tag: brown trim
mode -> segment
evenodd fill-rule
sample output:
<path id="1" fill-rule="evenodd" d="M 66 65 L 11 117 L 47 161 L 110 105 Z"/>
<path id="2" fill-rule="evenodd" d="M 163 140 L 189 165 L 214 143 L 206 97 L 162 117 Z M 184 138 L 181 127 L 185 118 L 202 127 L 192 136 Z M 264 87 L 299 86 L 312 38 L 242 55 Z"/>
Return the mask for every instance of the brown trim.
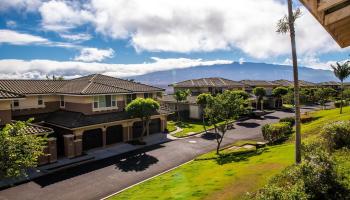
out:
<path id="1" fill-rule="evenodd" d="M 43 102 L 45 103 L 45 107 L 33 108 L 18 109 L 12 110 L 12 115 L 15 116 L 29 115 L 36 114 L 46 113 L 53 112 L 59 110 L 59 101 L 55 101 L 53 102 Z"/>

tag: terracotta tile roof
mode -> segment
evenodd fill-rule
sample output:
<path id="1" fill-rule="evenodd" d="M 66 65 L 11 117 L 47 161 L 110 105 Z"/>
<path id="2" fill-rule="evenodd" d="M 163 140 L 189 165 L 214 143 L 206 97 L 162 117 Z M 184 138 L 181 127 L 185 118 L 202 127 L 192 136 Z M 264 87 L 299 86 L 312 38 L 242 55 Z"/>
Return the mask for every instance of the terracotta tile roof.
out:
<path id="1" fill-rule="evenodd" d="M 294 86 L 294 82 L 292 81 L 281 79 L 279 80 L 271 81 L 275 84 L 281 86 L 288 87 L 292 87 Z M 317 86 L 317 84 L 310 82 L 302 80 L 299 80 L 299 86 L 302 87 L 310 87 Z"/>
<path id="2" fill-rule="evenodd" d="M 180 82 L 172 84 L 172 85 L 169 86 L 178 87 L 242 87 L 244 86 L 242 83 L 235 81 L 227 79 L 214 77 L 215 78 L 209 78 L 193 79 Z"/>
<path id="3" fill-rule="evenodd" d="M 23 95 L 16 93 L 0 89 L 0 99 L 13 99 L 20 98 L 24 98 L 24 95 Z"/>
<path id="4" fill-rule="evenodd" d="M 26 133 L 33 134 L 49 134 L 53 132 L 53 129 L 46 127 L 41 126 L 36 124 L 27 124 L 27 126 L 22 130 L 26 132 Z"/>
<path id="5" fill-rule="evenodd" d="M 241 80 L 240 82 L 243 84 L 251 86 L 278 86 L 278 85 L 270 81 L 260 80 Z"/>
<path id="6" fill-rule="evenodd" d="M 51 94 L 55 93 L 60 94 L 67 94 L 88 95 L 99 94 L 122 93 L 145 92 L 151 92 L 164 91 L 164 89 L 143 84 L 125 80 L 107 76 L 98 74 L 94 74 L 70 80 L 4 80 L 0 80 L 0 89 L 16 93 L 23 94 Z"/>
<path id="7" fill-rule="evenodd" d="M 0 80 L 0 89 L 6 90 L 12 92 L 22 94 L 47 94 L 54 93 L 66 83 L 68 81 L 56 80 Z"/>

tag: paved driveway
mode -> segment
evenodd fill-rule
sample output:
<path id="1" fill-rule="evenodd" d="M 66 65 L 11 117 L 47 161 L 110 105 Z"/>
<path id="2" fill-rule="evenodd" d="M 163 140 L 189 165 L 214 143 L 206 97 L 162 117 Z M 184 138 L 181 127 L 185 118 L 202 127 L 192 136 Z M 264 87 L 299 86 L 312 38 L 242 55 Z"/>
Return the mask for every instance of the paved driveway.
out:
<path id="1" fill-rule="evenodd" d="M 216 142 L 210 138 L 206 138 L 199 136 L 194 136 L 186 139 L 177 140 L 162 144 L 149 147 L 141 151 L 137 151 L 72 168 L 48 175 L 20 185 L 1 191 L 0 192 L 0 199 L 17 199 L 21 200 L 30 199 L 43 199 L 47 200 L 66 199 L 99 199 L 134 184 L 160 173 L 191 160 L 197 156 L 215 149 L 216 147 Z M 292 113 L 276 112 L 266 116 L 265 120 L 258 120 L 252 119 L 245 121 L 236 123 L 235 129 L 228 132 L 223 142 L 223 146 L 229 144 L 237 140 L 244 139 L 252 139 L 261 138 L 261 125 L 277 121 L 280 118 L 293 115 Z"/>

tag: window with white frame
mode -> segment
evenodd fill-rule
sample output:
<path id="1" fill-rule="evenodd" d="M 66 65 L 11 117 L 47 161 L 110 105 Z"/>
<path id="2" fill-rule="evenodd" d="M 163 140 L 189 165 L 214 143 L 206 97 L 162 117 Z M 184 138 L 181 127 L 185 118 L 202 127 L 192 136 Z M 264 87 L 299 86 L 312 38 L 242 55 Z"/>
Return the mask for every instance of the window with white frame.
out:
<path id="1" fill-rule="evenodd" d="M 65 100 L 63 95 L 61 95 L 60 98 L 60 107 L 65 107 Z"/>
<path id="2" fill-rule="evenodd" d="M 100 110 L 112 108 L 116 108 L 117 106 L 116 100 L 116 96 L 114 95 L 102 95 L 100 96 L 94 96 L 93 107 L 93 108 L 97 110 L 100 109 Z"/>
<path id="3" fill-rule="evenodd" d="M 38 105 L 40 105 L 40 106 L 44 104 L 43 100 L 43 96 L 38 96 Z"/>

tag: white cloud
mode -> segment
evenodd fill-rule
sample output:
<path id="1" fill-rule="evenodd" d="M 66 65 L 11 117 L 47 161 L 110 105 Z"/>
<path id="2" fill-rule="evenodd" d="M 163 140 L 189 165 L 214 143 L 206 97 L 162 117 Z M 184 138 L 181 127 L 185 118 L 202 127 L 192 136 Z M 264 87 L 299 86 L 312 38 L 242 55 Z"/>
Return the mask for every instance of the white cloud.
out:
<path id="1" fill-rule="evenodd" d="M 7 22 L 6 20 L 6 27 L 11 28 L 16 28 L 17 27 L 17 23 L 16 22 L 12 20 L 8 20 Z"/>
<path id="2" fill-rule="evenodd" d="M 119 39 L 128 39 L 133 47 L 138 51 L 165 51 L 186 53 L 191 52 L 205 52 L 219 50 L 225 50 L 237 48 L 249 55 L 256 58 L 265 58 L 289 54 L 290 50 L 290 44 L 288 35 L 278 35 L 275 31 L 277 22 L 287 11 L 285 4 L 277 0 L 266 0 L 262 1 L 252 0 L 243 0 L 239 1 L 223 0 L 219 2 L 210 0 L 180 0 L 176 1 L 168 0 L 106 0 L 102 1 L 92 0 L 84 4 L 76 4 L 64 2 L 52 1 L 43 4 L 40 10 L 43 20 L 43 25 L 46 29 L 62 31 L 74 28 L 88 23 L 94 26 L 96 32 L 110 38 Z M 340 49 L 328 34 L 306 9 L 302 8 L 303 16 L 297 21 L 297 44 L 299 53 L 304 54 L 336 51 Z"/>
<path id="3" fill-rule="evenodd" d="M 81 25 L 85 23 L 92 18 L 90 12 L 80 9 L 78 2 L 59 1 L 53 0 L 43 3 L 39 9 L 42 19 L 42 25 L 45 29 L 50 30 L 62 32 L 62 31 L 66 31 L 75 27 Z"/>
<path id="4" fill-rule="evenodd" d="M 152 62 L 147 62 L 140 64 L 124 64 L 92 63 L 69 61 L 39 60 L 33 60 L 29 61 L 13 59 L 8 59 L 0 60 L 0 72 L 1 70 L 0 78 L 44 78 L 48 74 L 62 75 L 67 78 L 76 77 L 83 75 L 94 73 L 100 73 L 117 77 L 123 77 L 140 75 L 157 71 L 192 67 L 195 66 L 221 64 L 228 64 L 233 62 L 229 60 L 205 60 L 199 59 L 177 58 L 171 58 L 165 59 L 152 57 Z"/>
<path id="5" fill-rule="evenodd" d="M 68 40 L 72 41 L 76 41 L 78 42 L 90 40 L 93 37 L 89 34 L 81 33 L 77 34 L 60 34 L 60 38 L 61 37 Z"/>
<path id="6" fill-rule="evenodd" d="M 321 61 L 316 55 L 312 54 L 308 55 L 302 56 L 298 58 L 298 65 L 300 66 L 307 67 L 315 69 L 330 70 L 331 70 L 331 65 L 336 63 L 338 61 L 331 61 L 333 60 L 325 61 Z M 286 65 L 292 65 L 292 60 L 288 58 L 281 64 Z"/>
<path id="7" fill-rule="evenodd" d="M 245 60 L 242 56 L 239 60 L 239 64 L 243 64 L 245 61 Z"/>
<path id="8" fill-rule="evenodd" d="M 109 58 L 113 57 L 114 53 L 114 50 L 110 48 L 108 49 L 89 48 L 82 48 L 80 52 L 80 55 L 75 57 L 74 59 L 75 61 L 92 62 L 98 61 L 99 62 L 107 58 Z"/>
<path id="9" fill-rule="evenodd" d="M 47 39 L 39 36 L 35 36 L 30 34 L 15 32 L 17 31 L 8 30 L 4 29 L 0 29 L 0 44 L 3 43 L 5 43 L 17 45 L 22 45 L 35 44 L 33 43 L 40 44 L 44 44 L 49 42 Z"/>
<path id="10" fill-rule="evenodd" d="M 2 12 L 6 11 L 10 9 L 14 9 L 18 11 L 33 12 L 37 10 L 41 4 L 43 2 L 40 0 L 1 0 L 0 7 L 0 12 Z"/>

